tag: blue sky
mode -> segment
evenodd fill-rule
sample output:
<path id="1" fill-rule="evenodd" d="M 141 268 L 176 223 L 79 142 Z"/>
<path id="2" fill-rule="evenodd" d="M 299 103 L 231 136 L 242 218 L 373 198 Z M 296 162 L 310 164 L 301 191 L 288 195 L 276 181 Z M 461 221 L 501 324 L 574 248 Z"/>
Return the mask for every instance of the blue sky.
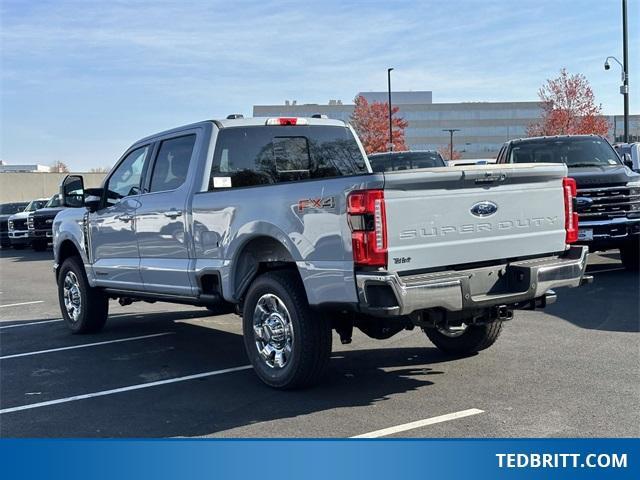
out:
<path id="1" fill-rule="evenodd" d="M 386 90 L 386 67 L 394 66 L 393 87 L 397 90 L 433 90 L 434 102 L 535 100 L 538 87 L 562 67 L 587 75 L 605 114 L 622 114 L 618 67 L 605 73 L 602 64 L 608 54 L 621 58 L 621 0 L 529 0 L 369 1 L 276 2 L 262 1 L 143 2 L 123 1 L 23 1 L 1 0 L 2 96 L 0 159 L 12 163 L 64 161 L 75 170 L 112 165 L 126 147 L 141 136 L 185 123 L 237 113 L 251 114 L 253 104 L 281 103 L 290 98 L 305 103 L 324 103 L 334 98 L 350 101 L 359 90 Z M 631 113 L 640 112 L 639 0 L 629 0 Z"/>

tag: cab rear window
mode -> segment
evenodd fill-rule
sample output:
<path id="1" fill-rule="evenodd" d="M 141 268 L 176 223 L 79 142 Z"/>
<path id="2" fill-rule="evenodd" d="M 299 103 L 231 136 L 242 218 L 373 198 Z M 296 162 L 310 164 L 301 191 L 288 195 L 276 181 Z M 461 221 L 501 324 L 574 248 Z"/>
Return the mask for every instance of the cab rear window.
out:
<path id="1" fill-rule="evenodd" d="M 209 185 L 210 190 L 221 187 L 242 187 L 282 183 L 292 181 L 362 174 L 367 173 L 365 162 L 357 143 L 350 130 L 344 127 L 314 126 L 253 126 L 251 127 L 233 127 L 221 129 L 217 139 Z"/>

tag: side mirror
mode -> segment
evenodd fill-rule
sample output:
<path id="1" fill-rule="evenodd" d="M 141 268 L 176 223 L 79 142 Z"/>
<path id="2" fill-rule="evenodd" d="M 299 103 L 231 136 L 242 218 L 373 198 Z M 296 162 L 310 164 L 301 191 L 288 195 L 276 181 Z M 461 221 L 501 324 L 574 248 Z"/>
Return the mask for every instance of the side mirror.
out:
<path id="1" fill-rule="evenodd" d="M 77 208 L 84 206 L 84 188 L 83 177 L 78 175 L 67 175 L 63 180 L 61 184 L 60 190 L 61 204 L 66 207 Z"/>
<path id="2" fill-rule="evenodd" d="M 103 190 L 100 188 L 85 189 L 84 206 L 92 213 L 98 210 L 102 203 L 102 194 Z"/>
<path id="3" fill-rule="evenodd" d="M 631 169 L 633 169 L 633 162 L 630 154 L 628 153 L 624 153 L 623 156 L 622 161 L 623 159 L 623 164 L 630 168 Z"/>

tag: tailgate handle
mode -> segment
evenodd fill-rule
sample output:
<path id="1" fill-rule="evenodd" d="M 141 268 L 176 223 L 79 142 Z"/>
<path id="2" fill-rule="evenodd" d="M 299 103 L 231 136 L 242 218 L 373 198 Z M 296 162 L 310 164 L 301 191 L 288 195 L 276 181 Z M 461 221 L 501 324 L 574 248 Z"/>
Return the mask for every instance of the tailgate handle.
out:
<path id="1" fill-rule="evenodd" d="M 501 173 L 495 174 L 491 171 L 483 172 L 483 176 L 475 179 L 475 183 L 485 183 L 502 182 L 506 180 L 507 176 L 505 173 Z"/>

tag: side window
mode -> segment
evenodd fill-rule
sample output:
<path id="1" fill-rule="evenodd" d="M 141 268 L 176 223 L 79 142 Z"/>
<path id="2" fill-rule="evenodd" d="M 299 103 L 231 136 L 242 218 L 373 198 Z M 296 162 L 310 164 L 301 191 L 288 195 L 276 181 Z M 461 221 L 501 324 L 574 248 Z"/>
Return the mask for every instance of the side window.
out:
<path id="1" fill-rule="evenodd" d="M 187 174 L 197 135 L 193 134 L 162 141 L 155 161 L 151 178 L 150 188 L 150 192 L 155 192 L 173 190 L 184 184 Z"/>
<path id="2" fill-rule="evenodd" d="M 107 204 L 112 205 L 118 202 L 121 198 L 139 193 L 141 177 L 145 161 L 150 146 L 145 146 L 137 149 L 128 154 L 127 157 L 123 160 L 110 177 L 106 188 L 107 192 Z"/>

